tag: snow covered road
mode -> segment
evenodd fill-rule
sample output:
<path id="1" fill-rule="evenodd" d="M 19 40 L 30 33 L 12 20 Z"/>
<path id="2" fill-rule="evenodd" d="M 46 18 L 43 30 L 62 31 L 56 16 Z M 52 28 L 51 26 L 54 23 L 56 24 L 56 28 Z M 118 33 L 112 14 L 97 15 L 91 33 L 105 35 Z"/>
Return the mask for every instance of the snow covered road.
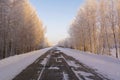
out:
<path id="1" fill-rule="evenodd" d="M 62 48 L 56 47 L 58 48 L 48 48 L 32 52 L 26 54 L 18 55 L 7 58 L 0 61 L 0 80 L 119 80 L 120 78 L 120 63 L 119 59 L 118 59 L 111 57 L 99 55 L 91 54 L 91 53 L 74 50 L 72 49 Z"/>
<path id="2" fill-rule="evenodd" d="M 41 50 L 35 51 L 28 53 L 20 55 L 13 56 L 2 60 L 0 60 L 0 80 L 11 80 L 23 70 L 28 66 L 31 64 L 38 58 L 43 54 L 45 53 L 50 49 L 52 48 L 45 48 L 47 49 L 43 49 Z"/>
<path id="3" fill-rule="evenodd" d="M 29 66 L 23 71 L 12 80 L 111 80 L 106 77 L 107 76 L 103 76 L 103 75 L 98 73 L 93 69 L 79 62 L 74 58 L 65 54 L 56 48 L 49 50 L 48 52 L 44 54 L 40 57 L 32 64 Z"/>
<path id="4" fill-rule="evenodd" d="M 67 55 L 71 56 L 80 62 L 83 63 L 88 66 L 96 70 L 96 72 L 100 73 L 106 76 L 107 76 L 113 80 L 120 80 L 120 60 L 110 56 L 100 55 L 96 55 L 92 53 L 80 51 L 72 49 L 64 48 L 62 48 L 58 47 L 58 50 L 60 50 Z"/>

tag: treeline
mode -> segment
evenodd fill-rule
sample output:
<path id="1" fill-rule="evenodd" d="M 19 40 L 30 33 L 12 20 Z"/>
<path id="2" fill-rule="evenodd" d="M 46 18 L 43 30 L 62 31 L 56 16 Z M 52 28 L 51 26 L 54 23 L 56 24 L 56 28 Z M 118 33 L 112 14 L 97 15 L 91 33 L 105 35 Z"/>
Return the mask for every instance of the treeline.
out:
<path id="1" fill-rule="evenodd" d="M 19 54 L 31 51 L 45 47 L 44 43 L 45 44 L 47 44 L 44 35 L 44 30 L 43 25 L 41 21 L 40 19 L 39 21 L 38 15 L 37 15 L 35 10 L 31 5 L 28 0 L 0 0 L 0 59 L 17 54 Z"/>
<path id="2" fill-rule="evenodd" d="M 111 55 L 110 53 L 113 48 L 116 50 L 116 53 L 114 53 L 116 56 L 117 59 L 119 57 L 120 49 L 119 50 L 120 46 L 120 0 L 86 0 L 86 1 L 79 10 L 76 17 L 74 19 L 69 30 L 69 35 L 71 36 L 67 39 L 59 43 L 66 46 L 67 47 L 71 47 L 79 50 L 92 52 L 93 53 L 100 54 L 104 54 Z M 68 43 L 70 44 L 67 44 Z"/>

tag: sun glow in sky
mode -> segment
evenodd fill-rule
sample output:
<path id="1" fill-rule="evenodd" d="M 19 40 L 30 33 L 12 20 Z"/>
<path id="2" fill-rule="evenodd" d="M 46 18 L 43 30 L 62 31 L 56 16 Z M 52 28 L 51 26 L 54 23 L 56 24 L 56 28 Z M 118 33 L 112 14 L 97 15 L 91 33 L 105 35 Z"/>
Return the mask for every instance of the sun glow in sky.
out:
<path id="1" fill-rule="evenodd" d="M 80 6 L 84 1 L 85 0 L 30 0 L 31 4 L 35 7 L 40 18 L 43 22 L 43 23 L 46 27 L 47 28 L 46 35 L 46 36 L 50 42 L 54 44 L 61 40 L 62 39 L 66 38 L 68 36 L 68 32 L 69 26 L 71 22 L 76 14 Z"/>

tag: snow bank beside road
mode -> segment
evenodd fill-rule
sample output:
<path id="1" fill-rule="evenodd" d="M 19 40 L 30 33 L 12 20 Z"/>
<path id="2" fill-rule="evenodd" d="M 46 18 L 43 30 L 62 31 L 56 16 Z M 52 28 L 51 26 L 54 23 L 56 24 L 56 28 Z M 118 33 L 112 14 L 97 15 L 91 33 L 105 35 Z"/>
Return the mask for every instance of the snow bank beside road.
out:
<path id="1" fill-rule="evenodd" d="M 1 60 L 0 61 L 0 80 L 11 80 L 23 70 L 28 66 L 31 64 L 38 58 L 43 54 L 49 50 L 50 49 L 52 48 L 44 48 L 46 49 L 42 49 L 37 51 L 30 52 L 26 54 L 23 54 L 14 56 Z"/>
<path id="2" fill-rule="evenodd" d="M 76 50 L 64 48 L 57 48 L 66 54 L 73 57 L 83 63 L 87 65 L 88 66 L 93 67 L 91 68 L 97 69 L 98 74 L 99 73 L 102 73 L 108 76 L 108 77 L 113 79 L 114 80 L 120 80 L 120 60 L 117 59 L 113 57 L 111 57 L 100 55 L 91 54 L 89 53 Z"/>

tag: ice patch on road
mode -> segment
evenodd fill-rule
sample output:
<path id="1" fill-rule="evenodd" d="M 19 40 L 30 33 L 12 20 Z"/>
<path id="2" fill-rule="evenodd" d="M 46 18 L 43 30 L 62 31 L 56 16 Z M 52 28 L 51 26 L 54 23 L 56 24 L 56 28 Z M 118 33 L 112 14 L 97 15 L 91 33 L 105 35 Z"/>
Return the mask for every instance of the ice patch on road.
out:
<path id="1" fill-rule="evenodd" d="M 44 71 L 48 61 L 49 61 L 49 60 L 51 56 L 52 55 L 48 55 L 40 64 L 42 64 L 44 66 L 40 73 L 40 74 L 37 80 L 41 80 L 40 79 Z"/>
<path id="2" fill-rule="evenodd" d="M 50 55 L 49 55 L 39 64 L 45 65 L 47 63 L 48 59 L 49 57 L 50 59 Z"/>
<path id="3" fill-rule="evenodd" d="M 59 67 L 50 67 L 49 69 L 55 70 L 59 70 Z"/>
<path id="4" fill-rule="evenodd" d="M 68 64 L 71 66 L 75 67 L 76 68 L 80 67 L 80 65 L 75 63 L 74 61 L 68 61 L 67 59 Z"/>
<path id="5" fill-rule="evenodd" d="M 94 75 L 92 74 L 87 72 L 79 71 L 73 71 L 77 74 L 79 74 L 85 77 L 92 76 Z"/>
<path id="6" fill-rule="evenodd" d="M 53 53 L 58 53 L 56 54 L 60 53 L 60 51 L 57 51 Z"/>
<path id="7" fill-rule="evenodd" d="M 67 75 L 64 71 L 63 73 L 63 80 L 69 80 L 68 73 Z"/>

